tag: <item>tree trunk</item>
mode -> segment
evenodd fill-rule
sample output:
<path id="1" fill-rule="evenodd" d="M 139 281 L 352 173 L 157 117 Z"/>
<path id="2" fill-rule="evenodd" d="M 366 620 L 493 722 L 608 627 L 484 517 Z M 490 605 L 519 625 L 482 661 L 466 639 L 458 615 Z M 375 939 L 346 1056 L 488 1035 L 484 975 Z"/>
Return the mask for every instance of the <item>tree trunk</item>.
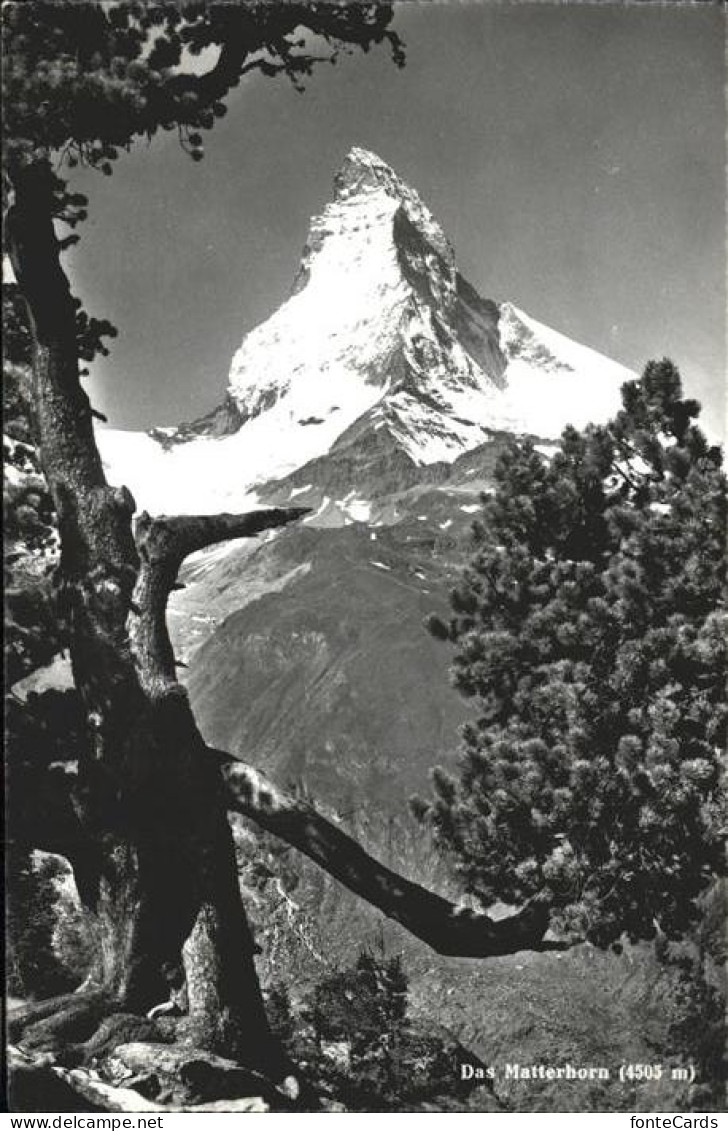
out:
<path id="1" fill-rule="evenodd" d="M 513 915 L 494 922 L 486 915 L 469 913 L 383 867 L 328 820 L 280 792 L 254 770 L 206 748 L 179 682 L 166 624 L 166 602 L 184 557 L 204 546 L 230 537 L 246 537 L 301 517 L 302 508 L 260 510 L 248 515 L 139 517 L 132 532 L 133 499 L 126 489 L 107 486 L 94 438 L 91 407 L 79 381 L 74 307 L 53 226 L 54 202 L 49 168 L 8 169 L 15 191 L 7 222 L 8 246 L 15 274 L 28 306 L 33 339 L 35 390 L 41 459 L 57 511 L 61 543 L 59 578 L 75 683 L 83 703 L 87 727 L 78 755 L 78 775 L 65 774 L 40 838 L 69 857 L 83 904 L 95 914 L 98 955 L 85 994 L 30 1013 L 40 1048 L 63 1038 L 77 1049 L 89 1041 L 105 1011 L 144 1014 L 185 986 L 186 1009 L 176 1028 L 178 1040 L 232 1058 L 280 1083 L 289 1099 L 300 1095 L 290 1064 L 269 1029 L 254 963 L 254 944 L 241 900 L 228 808 L 237 808 L 298 848 L 342 882 L 442 953 L 484 956 L 549 945 L 543 938 L 549 919 L 548 901 L 536 899 Z M 48 789 L 37 791 L 24 830 L 47 799 Z"/>
<path id="2" fill-rule="evenodd" d="M 277 1078 L 289 1068 L 268 1027 L 253 959 L 253 942 L 240 897 L 233 841 L 227 819 L 219 768 L 206 752 L 183 690 L 174 680 L 148 679 L 148 658 L 135 645 L 132 595 L 140 573 L 140 557 L 131 528 L 134 502 L 127 490 L 107 486 L 94 438 L 91 407 L 79 381 L 74 304 L 60 261 L 49 170 L 38 166 L 10 172 L 15 196 L 8 217 L 8 244 L 14 271 L 28 306 L 33 339 L 35 392 L 41 459 L 57 511 L 61 543 L 59 590 L 70 632 L 70 651 L 75 683 L 84 703 L 89 739 L 81 752 L 73 801 L 83 848 L 72 861 L 82 902 L 94 913 L 97 929 L 97 958 L 91 981 L 121 1008 L 142 1013 L 169 997 L 170 987 L 185 966 L 189 1004 L 189 1038 L 211 1050 L 240 1058 Z"/>

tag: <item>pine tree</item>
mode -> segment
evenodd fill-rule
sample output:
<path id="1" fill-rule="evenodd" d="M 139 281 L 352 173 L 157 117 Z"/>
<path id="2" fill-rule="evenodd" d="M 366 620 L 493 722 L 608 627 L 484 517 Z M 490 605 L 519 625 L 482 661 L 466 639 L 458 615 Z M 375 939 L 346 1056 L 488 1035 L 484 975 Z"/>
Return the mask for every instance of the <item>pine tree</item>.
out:
<path id="1" fill-rule="evenodd" d="M 92 917 L 97 944 L 84 991 L 13 1018 L 13 1032 L 56 1053 L 69 1026 L 87 1033 L 120 1012 L 138 1017 L 148 1036 L 147 1014 L 179 988 L 187 1009 L 175 1024 L 178 1044 L 224 1055 L 260 1072 L 290 1100 L 306 1096 L 267 1020 L 254 960 L 256 946 L 241 898 L 228 811 L 237 811 L 308 855 L 331 874 L 441 952 L 483 956 L 541 944 L 546 924 L 541 906 L 527 906 L 506 919 L 462 915 L 451 902 L 388 870 L 301 797 L 287 795 L 252 767 L 206 745 L 182 684 L 166 624 L 166 604 L 184 558 L 207 545 L 279 527 L 302 517 L 302 508 L 272 508 L 239 515 L 139 516 L 129 490 L 108 485 L 94 435 L 94 411 L 82 384 L 84 365 L 114 329 L 86 314 L 72 294 L 62 258 L 87 214 L 87 200 L 69 187 L 73 168 L 81 163 L 107 175 L 136 138 L 152 139 L 159 130 L 176 130 L 182 148 L 196 161 L 203 154 L 202 135 L 225 113 L 227 96 L 247 72 L 288 76 L 298 87 L 321 60 L 388 42 L 397 65 L 404 60 L 389 4 L 310 2 L 168 2 L 9 4 L 4 14 L 4 205 L 8 256 L 28 317 L 15 336 L 19 364 L 31 363 L 30 410 L 60 550 L 53 580 L 77 693 L 63 700 L 59 734 L 73 736 L 58 762 L 33 757 L 32 743 L 12 742 L 12 833 L 19 843 L 64 855 L 73 869 L 80 898 Z M 44 661 L 37 633 L 18 648 L 19 667 Z M 195 58 L 204 51 L 212 61 L 205 71 Z"/>
<path id="2" fill-rule="evenodd" d="M 300 517 L 298 510 L 156 522 L 143 515 L 132 530 L 135 505 L 129 491 L 108 486 L 92 430 L 95 413 L 81 384 L 85 366 L 115 328 L 88 315 L 73 295 L 63 267 L 63 254 L 78 238 L 77 228 L 87 217 L 87 199 L 69 186 L 73 168 L 82 164 L 108 176 L 134 140 L 172 129 L 193 161 L 203 157 L 203 136 L 226 111 L 225 99 L 246 73 L 284 74 L 299 87 L 319 61 L 388 41 L 398 63 L 403 61 L 390 6 L 286 3 L 59 3 L 9 4 L 3 14 L 3 201 L 6 247 L 17 287 L 4 293 L 4 313 L 12 331 L 8 361 L 20 367 L 30 364 L 28 437 L 9 440 L 12 453 L 24 462 L 7 510 L 19 551 L 58 529 L 59 557 L 52 578 L 82 715 L 80 740 L 63 772 L 31 757 L 23 741 L 13 743 L 13 836 L 26 847 L 53 847 L 71 862 L 82 899 L 97 920 L 99 944 L 87 998 L 67 1004 L 73 1015 L 84 1006 L 92 1017 L 121 1007 L 143 1014 L 167 993 L 166 969 L 186 967 L 189 997 L 186 1037 L 284 1078 L 290 1067 L 270 1035 L 253 961 L 254 947 L 238 889 L 233 846 L 222 789 L 220 759 L 207 750 L 177 676 L 163 611 L 179 565 L 192 546 L 255 533 Z M 45 572 L 29 609 L 23 578 L 11 614 L 9 675 L 14 680 L 58 651 L 59 639 L 45 605 L 48 591 Z M 39 455 L 46 483 L 26 485 Z M 11 392 L 20 405 L 25 395 L 20 376 Z M 212 61 L 207 69 L 194 65 L 207 48 Z"/>
<path id="3" fill-rule="evenodd" d="M 462 1059 L 478 1060 L 443 1029 L 432 1032 L 432 1025 L 416 1020 L 409 1011 L 408 992 L 409 982 L 400 957 L 362 950 L 353 964 L 321 979 L 307 997 L 302 1012 L 306 1024 L 300 1028 L 294 1041 L 295 1059 L 308 1064 L 329 1095 L 352 1111 L 389 1111 L 442 1110 L 443 1100 L 458 1111 L 475 1085 L 459 1080 L 459 1065 Z"/>
<path id="4" fill-rule="evenodd" d="M 671 361 L 650 362 L 641 379 L 623 386 L 623 408 L 607 426 L 564 430 L 560 449 L 549 462 L 529 441 L 513 442 L 497 466 L 495 495 L 483 499 L 483 514 L 474 527 L 474 554 L 451 598 L 453 616 L 447 625 L 433 617 L 431 632 L 454 643 L 454 685 L 477 704 L 477 716 L 464 727 L 459 779 L 435 770 L 433 799 L 414 803 L 468 889 L 487 905 L 496 900 L 519 903 L 539 892 L 552 904 L 555 922 L 598 944 L 614 943 L 624 931 L 632 940 L 654 937 L 657 926 L 670 937 L 680 937 L 699 916 L 699 897 L 724 869 L 720 760 L 726 741 L 726 485 L 719 448 L 711 447 L 695 422 L 700 406 L 682 397 L 680 375 Z"/>

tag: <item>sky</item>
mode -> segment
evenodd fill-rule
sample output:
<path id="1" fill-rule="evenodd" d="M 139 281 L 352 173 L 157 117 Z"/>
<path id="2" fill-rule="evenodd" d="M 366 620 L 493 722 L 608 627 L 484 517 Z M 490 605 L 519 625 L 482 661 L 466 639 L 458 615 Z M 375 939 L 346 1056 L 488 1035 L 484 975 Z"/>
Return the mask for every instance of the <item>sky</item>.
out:
<path id="1" fill-rule="evenodd" d="M 398 71 L 385 47 L 318 68 L 300 95 L 283 79 L 249 75 L 228 100 L 228 113 L 206 137 L 205 161 L 193 164 L 170 133 L 135 146 L 108 179 L 91 171 L 73 174 L 72 187 L 89 192 L 91 213 L 67 262 L 75 290 L 93 315 L 110 318 L 120 329 L 109 358 L 95 362 L 88 386 L 94 404 L 115 427 L 141 428 L 193 419 L 221 401 L 232 356 L 245 334 L 287 299 L 312 216 L 331 198 L 333 176 L 352 144 L 378 152 L 424 198 L 453 242 L 460 271 L 484 297 L 512 301 L 535 318 L 639 371 L 650 358 L 670 356 L 683 373 L 685 389 L 704 403 L 703 425 L 717 439 L 725 424 L 725 100 L 724 17 L 718 5 L 446 2 L 398 3 L 393 26 L 406 42 L 407 64 Z"/>

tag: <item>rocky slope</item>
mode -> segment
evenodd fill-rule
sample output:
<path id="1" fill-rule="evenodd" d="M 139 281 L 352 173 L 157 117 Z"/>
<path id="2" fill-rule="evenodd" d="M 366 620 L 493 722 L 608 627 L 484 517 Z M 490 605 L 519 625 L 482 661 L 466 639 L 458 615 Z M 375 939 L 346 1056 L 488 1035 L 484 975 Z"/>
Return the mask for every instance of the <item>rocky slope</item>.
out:
<path id="1" fill-rule="evenodd" d="M 411 791 L 425 787 L 431 765 L 452 759 L 466 707 L 448 687 L 448 649 L 430 639 L 422 624 L 428 612 L 445 608 L 448 588 L 467 557 L 469 528 L 506 437 L 531 434 L 548 453 L 565 424 L 605 419 L 618 404 L 618 387 L 631 375 L 622 367 L 545 327 L 512 305 L 482 298 L 460 274 L 446 233 L 419 196 L 374 154 L 354 147 L 335 178 L 333 200 L 313 219 L 289 300 L 247 336 L 233 358 L 224 403 L 195 423 L 138 434 L 99 430 L 99 439 L 111 480 L 129 484 L 140 506 L 159 511 L 201 512 L 294 502 L 312 508 L 301 526 L 250 544 L 219 546 L 186 566 L 186 589 L 170 603 L 172 631 L 197 713 L 211 742 L 253 758 L 285 780 L 302 781 L 323 800 L 339 808 L 378 806 L 401 813 Z"/>
<path id="2" fill-rule="evenodd" d="M 511 304 L 482 298 L 457 270 L 455 254 L 441 226 L 417 193 L 377 156 L 354 147 L 335 178 L 333 198 L 313 220 L 289 300 L 247 336 L 233 358 L 224 402 L 194 423 L 137 433 L 99 428 L 98 439 L 111 482 L 128 484 L 141 507 L 160 512 L 211 512 L 294 502 L 312 510 L 300 526 L 247 543 L 222 545 L 194 558 L 185 568 L 186 589 L 172 598 L 169 614 L 175 643 L 199 718 L 210 741 L 256 760 L 286 780 L 302 780 L 330 805 L 350 808 L 353 802 L 401 812 L 411 791 L 425 787 L 430 766 L 451 757 L 466 707 L 448 687 L 448 648 L 429 639 L 422 620 L 446 605 L 447 591 L 467 557 L 469 526 L 492 479 L 493 465 L 508 435 L 532 435 L 548 454 L 564 424 L 603 419 L 617 406 L 619 385 L 631 375 L 622 367 L 540 324 Z"/>
<path id="3" fill-rule="evenodd" d="M 394 462 L 399 480 L 441 475 L 445 466 L 504 431 L 555 440 L 567 421 L 578 425 L 607 416 L 617 406 L 619 385 L 631 375 L 623 367 L 545 327 L 512 305 L 482 298 L 458 272 L 454 253 L 442 228 L 418 195 L 375 155 L 353 147 L 335 178 L 334 198 L 312 222 L 289 300 L 247 336 L 233 358 L 224 403 L 195 423 L 138 433 L 100 429 L 99 441 L 111 481 L 124 480 L 146 509 L 190 512 L 237 508 L 250 503 L 263 484 L 295 474 L 329 457 L 378 461 L 377 474 Z M 362 486 L 352 476 L 346 485 L 349 492 Z"/>
<path id="4" fill-rule="evenodd" d="M 255 543 L 228 544 L 192 560 L 182 574 L 187 588 L 173 596 L 169 615 L 177 652 L 190 666 L 185 674 L 197 715 L 208 739 L 218 746 L 254 758 L 283 781 L 303 782 L 316 796 L 341 809 L 380 807 L 401 814 L 412 791 L 425 788 L 432 765 L 451 761 L 466 706 L 448 685 L 449 649 L 429 636 L 423 623 L 430 612 L 446 612 L 446 596 L 467 551 L 470 527 L 487 484 L 494 451 L 455 461 L 446 480 L 386 491 L 369 483 L 365 499 L 346 489 L 348 462 L 324 461 L 307 471 L 308 485 L 275 484 L 266 491 L 272 502 L 292 496 L 313 509 L 298 527 Z"/>
<path id="5" fill-rule="evenodd" d="M 99 440 L 111 481 L 128 483 L 141 506 L 165 512 L 230 510 L 291 501 L 311 507 L 303 523 L 249 542 L 222 544 L 188 561 L 169 609 L 174 643 L 201 727 L 212 744 L 248 757 L 282 782 L 307 790 L 388 865 L 433 888 L 458 898 L 429 841 L 407 816 L 407 796 L 426 787 L 429 768 L 456 759 L 457 729 L 470 710 L 448 685 L 449 648 L 431 639 L 422 624 L 428 612 L 445 610 L 448 590 L 468 556 L 470 525 L 491 485 L 494 462 L 510 434 L 532 435 L 548 454 L 564 423 L 605 419 L 618 404 L 618 388 L 630 372 L 540 324 L 511 304 L 482 299 L 458 273 L 452 248 L 424 202 L 378 158 L 355 148 L 336 178 L 334 198 L 312 224 L 290 299 L 247 337 L 233 359 L 225 400 L 199 421 L 143 434 L 99 430 Z M 291 851 L 291 886 L 273 869 L 267 882 L 278 899 L 275 913 L 257 891 L 248 894 L 263 950 L 260 961 L 264 981 L 305 987 L 365 946 L 405 954 L 414 1008 L 428 1023 L 445 1025 L 483 1060 L 498 1067 L 497 1094 L 518 1110 L 683 1110 L 698 1103 L 685 1086 L 667 1080 L 625 1086 L 618 1077 L 620 1063 L 651 1063 L 673 1053 L 667 1035 L 675 1013 L 664 973 L 645 948 L 627 948 L 620 957 L 583 947 L 568 954 L 520 954 L 485 962 L 439 958 Z M 608 1065 L 608 1083 L 507 1082 L 504 1064 Z M 242 855 L 246 835 L 236 823 Z"/>

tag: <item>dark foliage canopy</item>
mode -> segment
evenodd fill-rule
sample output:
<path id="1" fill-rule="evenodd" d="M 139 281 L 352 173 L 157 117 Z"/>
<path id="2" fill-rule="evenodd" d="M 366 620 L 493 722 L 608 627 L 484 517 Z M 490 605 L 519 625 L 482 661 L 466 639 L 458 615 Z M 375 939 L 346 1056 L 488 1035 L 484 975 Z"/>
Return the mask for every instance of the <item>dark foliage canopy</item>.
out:
<path id="1" fill-rule="evenodd" d="M 29 4 L 11 3 L 5 7 L 2 30 L 3 152 L 3 214 L 9 208 L 21 182 L 67 230 L 59 242 L 62 250 L 78 242 L 77 225 L 87 218 L 88 198 L 71 190 L 63 173 L 82 164 L 110 176 L 115 161 L 138 139 L 150 141 L 159 130 L 176 131 L 182 148 L 195 160 L 203 159 L 203 136 L 226 111 L 225 99 L 245 74 L 255 70 L 269 77 L 284 73 L 299 90 L 318 62 L 335 63 L 341 54 L 388 42 L 396 65 L 403 65 L 404 52 L 397 34 L 389 29 L 392 7 L 387 3 L 293 2 L 286 0 L 243 0 L 239 3 L 179 2 L 41 2 Z M 108 354 L 104 339 L 117 336 L 116 328 L 107 320 L 90 317 L 75 299 L 79 361 L 90 362 L 97 353 Z M 19 337 L 25 317 L 13 289 L 4 287 L 3 314 Z"/>
<path id="2" fill-rule="evenodd" d="M 625 930 L 632 939 L 653 937 L 657 928 L 675 938 L 697 917 L 699 896 L 724 868 L 720 760 L 726 741 L 726 486 L 719 449 L 710 446 L 694 422 L 700 406 L 682 397 L 680 374 L 670 361 L 650 362 L 641 379 L 623 386 L 623 410 L 606 426 L 564 430 L 560 451 L 547 461 L 530 442 L 513 443 L 497 467 L 495 494 L 483 499 L 483 516 L 474 526 L 475 553 L 451 599 L 453 617 L 447 625 L 433 618 L 430 630 L 455 644 L 454 679 L 457 689 L 477 702 L 477 717 L 464 728 L 459 781 L 436 769 L 434 799 L 414 806 L 426 818 L 469 889 L 485 901 L 519 902 L 539 892 L 549 893 L 562 924 L 600 944 L 614 943 Z"/>
<path id="3" fill-rule="evenodd" d="M 256 70 L 268 76 L 284 74 L 299 88 L 318 62 L 335 62 L 341 53 L 387 41 L 399 66 L 404 58 L 398 35 L 389 29 L 391 5 L 384 3 L 299 2 L 252 0 L 240 3 L 170 2 L 40 3 L 7 5 L 3 27 L 4 156 L 11 181 L 25 168 L 42 169 L 55 202 L 55 214 L 73 227 L 86 216 L 86 198 L 67 191 L 55 168 L 84 164 L 110 175 L 115 159 L 138 138 L 151 139 L 160 129 L 177 131 L 182 146 L 195 160 L 203 157 L 203 136 L 226 111 L 224 99 L 246 73 Z M 210 67 L 199 66 L 199 56 L 211 48 Z"/>
<path id="4" fill-rule="evenodd" d="M 64 224 L 66 235 L 58 240 L 61 251 L 79 240 L 75 230 L 87 215 L 88 198 L 68 187 L 67 172 L 80 164 L 110 175 L 115 161 L 138 139 L 151 140 L 159 130 L 176 131 L 182 148 L 196 161 L 203 157 L 203 136 L 226 111 L 225 98 L 247 72 L 287 76 L 300 90 L 318 62 L 335 63 L 341 54 L 387 42 L 398 66 L 404 58 L 398 35 L 389 29 L 392 5 L 379 3 L 207 2 L 42 2 L 9 4 L 4 9 L 2 31 L 3 69 L 3 212 L 11 206 L 20 186 L 42 204 L 42 211 Z M 32 360 L 31 334 L 23 295 L 15 282 L 3 281 L 5 460 L 12 469 L 3 504 L 6 533 L 5 581 L 11 592 L 5 655 L 11 682 L 54 655 L 60 640 L 53 623 L 62 617 L 50 585 L 57 560 L 57 539 L 52 501 L 41 476 L 28 367 Z M 108 354 L 107 340 L 118 332 L 108 320 L 92 317 L 73 299 L 79 372 L 98 354 Z"/>
<path id="5" fill-rule="evenodd" d="M 253 69 L 270 76 L 283 73 L 300 88 L 317 62 L 335 62 L 341 53 L 387 41 L 399 65 L 404 58 L 399 38 L 388 27 L 392 13 L 388 4 L 277 3 L 140 3 L 123 1 L 116 3 L 10 3 L 3 12 L 3 201 L 5 213 L 21 186 L 42 202 L 42 210 L 64 224 L 67 234 L 59 241 L 61 250 L 78 241 L 75 229 L 87 216 L 87 197 L 71 190 L 63 174 L 80 164 L 111 175 L 114 161 L 137 139 L 151 140 L 158 130 L 176 130 L 183 149 L 196 161 L 203 156 L 203 136 L 226 111 L 225 97 Z M 58 632 L 52 626 L 61 614 L 50 590 L 57 545 L 53 507 L 41 474 L 28 369 L 32 360 L 31 335 L 23 296 L 15 282 L 3 281 L 5 459 L 13 468 L 3 504 L 6 533 L 5 581 L 11 592 L 5 657 L 12 682 L 58 649 Z M 79 367 L 108 352 L 105 340 L 118 332 L 108 320 L 92 317 L 73 299 Z"/>

